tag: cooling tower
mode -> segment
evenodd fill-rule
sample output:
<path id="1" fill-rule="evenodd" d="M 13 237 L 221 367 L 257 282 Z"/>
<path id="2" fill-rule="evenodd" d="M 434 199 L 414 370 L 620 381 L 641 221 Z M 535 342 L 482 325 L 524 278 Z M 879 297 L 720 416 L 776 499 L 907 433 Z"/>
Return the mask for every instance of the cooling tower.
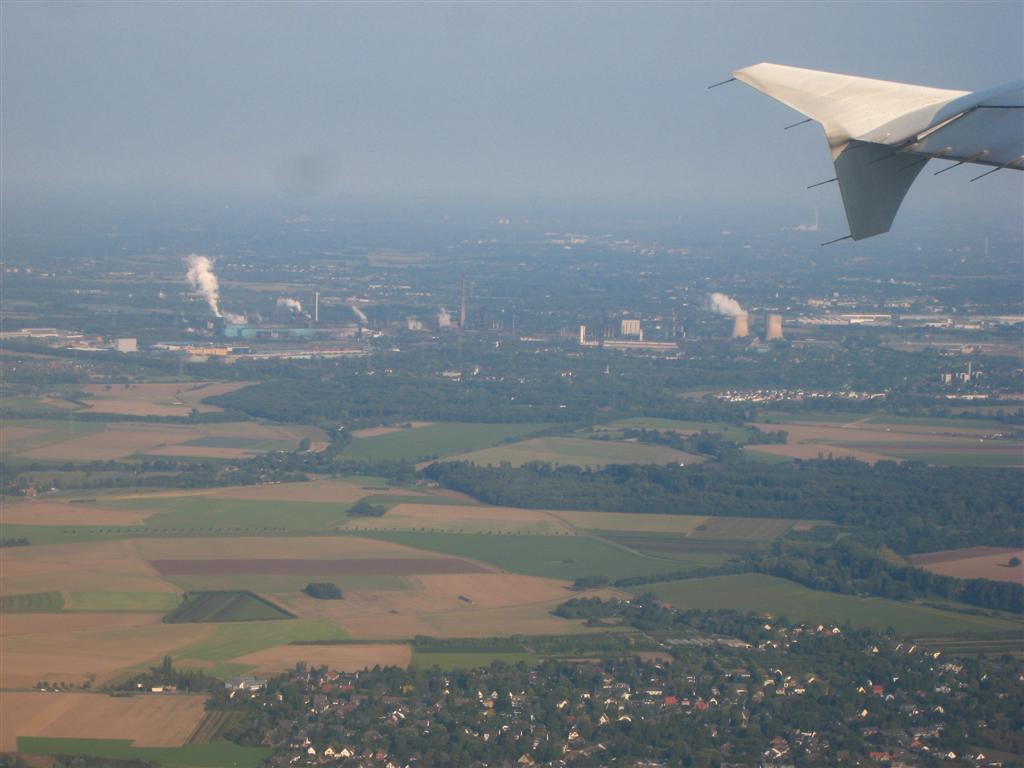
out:
<path id="1" fill-rule="evenodd" d="M 766 333 L 765 340 L 770 341 L 783 340 L 782 316 L 778 314 L 768 314 L 766 324 Z"/>
<path id="2" fill-rule="evenodd" d="M 734 338 L 746 338 L 749 334 L 749 321 L 747 312 L 735 315 L 732 336 Z"/>

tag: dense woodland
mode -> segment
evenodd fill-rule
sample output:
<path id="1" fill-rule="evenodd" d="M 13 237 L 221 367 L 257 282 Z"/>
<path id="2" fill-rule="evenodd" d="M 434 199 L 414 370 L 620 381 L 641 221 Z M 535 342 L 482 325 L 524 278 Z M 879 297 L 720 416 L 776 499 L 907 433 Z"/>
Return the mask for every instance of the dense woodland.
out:
<path id="1" fill-rule="evenodd" d="M 462 462 L 438 462 L 427 467 L 423 474 L 444 486 L 468 494 L 489 504 L 530 508 L 571 509 L 687 515 L 791 518 L 829 521 L 842 526 L 856 527 L 867 541 L 886 545 L 903 554 L 974 545 L 1012 546 L 1021 544 L 1020 510 L 1024 507 L 1024 490 L 1017 469 L 936 467 L 913 463 L 879 462 L 874 466 L 848 459 L 820 459 L 768 466 L 753 463 L 688 466 L 613 465 L 597 470 L 532 462 L 522 467 L 482 467 Z"/>

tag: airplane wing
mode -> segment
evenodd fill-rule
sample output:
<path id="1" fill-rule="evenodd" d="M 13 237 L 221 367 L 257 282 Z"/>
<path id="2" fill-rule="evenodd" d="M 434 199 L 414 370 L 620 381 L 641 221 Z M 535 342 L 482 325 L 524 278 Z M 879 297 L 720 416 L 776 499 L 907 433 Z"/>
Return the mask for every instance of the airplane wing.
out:
<path id="1" fill-rule="evenodd" d="M 1024 167 L 1024 81 L 976 92 L 941 89 L 765 63 L 733 71 L 734 78 L 798 111 L 823 126 L 831 152 L 853 241 L 888 232 L 910 186 L 929 159 L 936 158 L 993 166 L 993 170 Z"/>

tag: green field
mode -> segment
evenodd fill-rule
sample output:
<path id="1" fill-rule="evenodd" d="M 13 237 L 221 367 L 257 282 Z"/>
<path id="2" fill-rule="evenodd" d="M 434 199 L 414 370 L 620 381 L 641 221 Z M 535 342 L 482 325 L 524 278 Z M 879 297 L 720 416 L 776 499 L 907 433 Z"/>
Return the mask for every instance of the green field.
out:
<path id="1" fill-rule="evenodd" d="M 549 536 L 424 533 L 380 531 L 359 531 L 360 536 L 390 541 L 414 547 L 480 560 L 515 573 L 571 580 L 583 576 L 606 575 L 610 580 L 639 575 L 652 575 L 679 570 L 681 561 L 645 556 L 603 541 L 583 536 Z"/>
<path id="2" fill-rule="evenodd" d="M 904 460 L 921 462 L 938 466 L 971 466 L 980 467 L 1019 466 L 1024 465 L 1024 450 L 1019 446 L 1015 448 L 1007 448 L 1006 452 L 994 453 L 968 452 L 960 453 L 937 453 L 902 451 L 886 451 L 887 454 Z"/>
<path id="3" fill-rule="evenodd" d="M 709 432 L 722 434 L 725 439 L 741 443 L 746 442 L 752 433 L 750 429 L 736 424 L 725 422 L 704 422 L 686 421 L 653 417 L 634 417 L 610 422 L 606 427 L 616 429 L 651 429 L 695 433 L 705 430 Z"/>
<path id="4" fill-rule="evenodd" d="M 179 606 L 164 617 L 164 623 L 180 623 L 277 620 L 295 617 L 283 609 L 249 591 L 204 591 L 185 593 Z"/>
<path id="5" fill-rule="evenodd" d="M 180 602 L 180 597 L 172 592 L 70 592 L 71 602 L 67 609 L 72 611 L 121 612 L 142 612 L 165 613 L 176 608 Z"/>
<path id="6" fill-rule="evenodd" d="M 690 537 L 697 539 L 707 539 L 763 542 L 775 539 L 787 532 L 796 521 L 791 519 L 724 517 L 709 517 L 694 530 Z"/>
<path id="7" fill-rule="evenodd" d="M 7 613 L 48 613 L 59 612 L 64 609 L 64 600 L 60 592 L 56 591 L 7 595 L 0 597 L 0 612 Z"/>
<path id="8" fill-rule="evenodd" d="M 708 567 L 716 567 L 724 564 L 738 555 L 758 548 L 758 542 L 743 540 L 702 539 L 666 534 L 615 531 L 603 533 L 603 537 L 614 544 L 634 550 L 643 554 L 672 559 L 677 566 Z"/>
<path id="9" fill-rule="evenodd" d="M 4 428 L 28 428 L 43 431 L 10 440 L 4 440 L 1 447 L 3 455 L 15 455 L 38 448 L 42 448 L 72 439 L 105 431 L 107 426 L 106 422 L 88 421 L 75 421 L 73 417 L 64 420 L 48 419 L 12 419 L 4 421 Z"/>
<path id="10" fill-rule="evenodd" d="M 539 655 L 527 652 L 504 652 L 500 651 L 490 652 L 437 652 L 429 651 L 423 652 L 416 650 L 413 654 L 411 666 L 425 668 L 436 666 L 446 671 L 450 671 L 458 669 L 470 669 L 484 667 L 498 661 L 512 665 L 521 662 L 531 665 L 535 664 L 540 659 Z"/>
<path id="11" fill-rule="evenodd" d="M 661 583 L 636 588 L 638 592 L 651 590 L 663 601 L 679 608 L 695 608 L 707 610 L 728 609 L 786 618 L 798 622 L 848 624 L 882 630 L 891 627 L 903 636 L 956 636 L 1019 632 L 1024 628 L 1024 623 L 1009 618 L 973 615 L 874 597 L 860 597 L 810 589 L 790 581 L 762 574 L 741 574 Z"/>
<path id="12" fill-rule="evenodd" d="M 131 740 L 18 737 L 17 742 L 17 752 L 23 754 L 46 755 L 88 755 L 115 760 L 133 760 L 154 762 L 165 768 L 223 768 L 230 765 L 239 768 L 257 768 L 271 753 L 270 748 L 256 747 L 245 747 L 226 742 L 188 745 L 181 747 L 135 747 Z"/>
<path id="13" fill-rule="evenodd" d="M 182 666 L 188 667 L 188 659 L 206 662 L 224 662 L 263 649 L 296 642 L 343 640 L 347 638 L 346 633 L 335 624 L 320 620 L 294 619 L 279 621 L 242 622 L 215 625 L 211 632 L 195 643 L 177 648 L 172 654 L 176 662 L 183 659 Z M 217 675 L 218 671 L 215 666 L 209 673 Z"/>
<path id="14" fill-rule="evenodd" d="M 118 509 L 137 509 L 150 510 L 154 513 L 145 519 L 145 527 L 150 528 L 202 531 L 237 528 L 254 529 L 281 529 L 295 531 L 315 531 L 332 529 L 343 522 L 348 505 L 322 502 L 292 501 L 288 502 L 220 499 L 202 495 L 155 498 L 145 498 L 104 502 L 106 506 Z"/>
<path id="15" fill-rule="evenodd" d="M 518 438 L 541 430 L 550 425 L 541 423 L 499 424 L 467 423 L 439 423 L 372 437 L 355 438 L 341 454 L 341 460 L 373 462 L 396 460 L 422 461 L 432 457 L 446 457 L 496 445 L 509 438 Z"/>
<path id="16" fill-rule="evenodd" d="M 518 466 L 535 461 L 547 462 L 552 464 L 601 467 L 611 464 L 658 464 L 679 463 L 692 464 L 704 461 L 704 457 L 679 451 L 665 446 L 614 440 L 594 440 L 583 438 L 557 437 L 544 437 L 531 439 L 468 453 L 452 457 L 456 461 L 466 461 L 481 465 L 500 465 L 503 461 Z"/>

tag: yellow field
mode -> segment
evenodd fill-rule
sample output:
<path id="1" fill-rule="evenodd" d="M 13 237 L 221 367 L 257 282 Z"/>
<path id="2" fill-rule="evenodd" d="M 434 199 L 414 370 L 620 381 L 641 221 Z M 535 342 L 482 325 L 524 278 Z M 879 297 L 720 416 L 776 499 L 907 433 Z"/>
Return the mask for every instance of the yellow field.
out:
<path id="1" fill-rule="evenodd" d="M 419 530 L 423 529 L 459 533 L 490 533 L 495 532 L 525 534 L 569 534 L 573 532 L 571 527 L 558 517 L 558 513 L 542 510 L 532 510 L 503 507 L 403 503 L 392 508 L 381 518 L 351 518 L 344 527 L 353 530 Z"/>
<path id="2" fill-rule="evenodd" d="M 120 739 L 134 740 L 136 746 L 182 746 L 205 714 L 204 697 L 185 695 L 145 695 L 129 697 L 112 697 L 100 694 L 57 692 L 8 692 L 0 696 L 0 751 L 10 752 L 17 749 L 17 737 Z"/>
<path id="3" fill-rule="evenodd" d="M 41 681 L 81 684 L 91 679 L 99 686 L 120 675 L 126 668 L 149 663 L 158 663 L 161 657 L 186 644 L 197 642 L 210 630 L 212 625 L 190 624 L 165 625 L 158 614 L 86 614 L 65 613 L 43 615 L 21 614 L 4 614 L 0 650 L 0 688 L 29 688 Z"/>

